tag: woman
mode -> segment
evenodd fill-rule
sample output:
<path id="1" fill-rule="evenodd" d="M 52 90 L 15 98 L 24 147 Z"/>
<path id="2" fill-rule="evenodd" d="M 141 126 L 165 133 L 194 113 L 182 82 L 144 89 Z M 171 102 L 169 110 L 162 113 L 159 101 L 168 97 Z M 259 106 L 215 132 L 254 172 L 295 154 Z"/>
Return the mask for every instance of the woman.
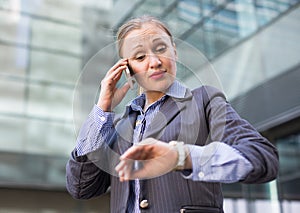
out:
<path id="1" fill-rule="evenodd" d="M 263 183 L 276 178 L 278 167 L 278 156 L 275 147 L 263 137 L 246 121 L 240 118 L 227 102 L 223 94 L 213 87 L 203 86 L 192 91 L 182 85 L 176 80 L 176 64 L 177 54 L 175 45 L 171 34 L 164 24 L 153 17 L 145 16 L 133 19 L 121 26 L 117 35 L 119 50 L 120 60 L 109 70 L 101 83 L 101 89 L 99 99 L 88 118 L 81 129 L 76 146 L 67 165 L 67 189 L 74 198 L 85 199 L 103 194 L 111 186 L 111 212 L 176 212 L 193 209 L 197 212 L 223 212 L 223 200 L 220 183 L 240 182 L 245 183 Z M 131 70 L 132 74 L 139 85 L 143 89 L 143 93 L 132 101 L 126 108 L 125 114 L 115 119 L 113 110 L 121 101 L 129 89 L 129 84 L 116 88 L 117 83 L 128 66 Z"/>

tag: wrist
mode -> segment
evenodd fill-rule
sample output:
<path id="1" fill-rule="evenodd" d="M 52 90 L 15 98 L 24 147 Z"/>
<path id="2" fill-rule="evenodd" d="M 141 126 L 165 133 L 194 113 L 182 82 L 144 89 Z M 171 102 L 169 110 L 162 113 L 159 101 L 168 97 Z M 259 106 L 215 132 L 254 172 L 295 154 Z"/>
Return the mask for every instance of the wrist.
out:
<path id="1" fill-rule="evenodd" d="M 99 100 L 97 103 L 97 106 L 102 109 L 102 111 L 106 112 L 110 112 L 113 110 L 111 108 L 111 104 L 109 103 L 102 103 L 104 102 Z"/>
<path id="2" fill-rule="evenodd" d="M 179 170 L 184 170 L 186 166 L 186 160 L 188 152 L 183 142 L 173 141 L 172 141 L 168 143 L 171 146 L 176 150 L 177 154 L 176 164 L 174 168 L 174 170 L 178 171 Z"/>
<path id="3" fill-rule="evenodd" d="M 189 148 L 187 147 L 189 146 L 185 146 L 185 149 L 186 155 L 184 169 L 188 170 L 193 168 L 192 163 L 190 152 Z"/>

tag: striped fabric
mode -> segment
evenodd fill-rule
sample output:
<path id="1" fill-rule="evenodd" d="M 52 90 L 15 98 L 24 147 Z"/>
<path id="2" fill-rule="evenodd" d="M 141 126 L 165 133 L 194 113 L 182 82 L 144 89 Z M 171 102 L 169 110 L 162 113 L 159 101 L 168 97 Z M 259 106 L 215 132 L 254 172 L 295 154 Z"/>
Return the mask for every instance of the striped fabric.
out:
<path id="1" fill-rule="evenodd" d="M 143 110 L 144 105 L 145 101 L 145 96 L 143 95 L 139 98 L 134 100 L 132 104 L 131 103 L 131 108 L 135 111 L 139 112 L 138 113 L 134 130 L 133 139 L 133 143 L 136 144 L 142 140 L 145 129 L 147 129 L 153 118 L 159 110 L 160 106 L 165 102 L 166 96 L 164 96 L 160 99 L 154 103 L 149 106 L 145 112 Z M 135 183 L 130 182 L 130 191 L 132 191 L 131 187 L 135 187 L 134 188 L 135 195 L 129 194 L 129 200 L 128 205 L 128 212 L 140 213 L 139 204 L 140 184 L 138 179 L 137 179 L 133 182 Z M 134 211 L 129 211 L 132 207 L 133 204 L 134 206 Z M 135 197 L 134 203 L 132 203 L 132 197 Z"/>

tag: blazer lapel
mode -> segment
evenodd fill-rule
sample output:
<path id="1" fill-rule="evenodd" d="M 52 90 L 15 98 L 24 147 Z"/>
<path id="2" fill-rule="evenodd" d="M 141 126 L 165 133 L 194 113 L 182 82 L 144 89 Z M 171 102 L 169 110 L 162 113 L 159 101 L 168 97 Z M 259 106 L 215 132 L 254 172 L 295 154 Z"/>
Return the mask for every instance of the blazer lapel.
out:
<path id="1" fill-rule="evenodd" d="M 192 96 L 189 90 L 186 91 L 188 91 L 185 97 L 180 99 L 170 97 L 166 100 L 165 104 L 162 105 L 159 111 L 153 119 L 147 130 L 145 132 L 143 138 L 152 137 L 157 139 L 161 137 L 163 133 L 164 128 L 177 116 L 184 110 L 187 108 L 187 104 L 190 103 L 186 100 L 191 100 Z"/>
<path id="2" fill-rule="evenodd" d="M 116 127 L 117 135 L 118 133 L 118 138 L 117 142 L 118 152 L 121 154 L 125 152 L 128 148 L 132 146 L 133 142 L 133 138 L 134 126 L 136 120 L 137 114 L 137 113 L 133 111 L 132 113 L 128 114 L 128 118 L 124 117 L 118 123 Z"/>

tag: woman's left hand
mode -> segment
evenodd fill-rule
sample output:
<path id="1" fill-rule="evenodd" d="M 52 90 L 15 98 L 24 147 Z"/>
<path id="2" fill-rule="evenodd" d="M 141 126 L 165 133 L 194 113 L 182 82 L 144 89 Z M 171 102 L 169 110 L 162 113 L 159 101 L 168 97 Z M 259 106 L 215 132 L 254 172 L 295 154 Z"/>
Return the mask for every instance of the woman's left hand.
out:
<path id="1" fill-rule="evenodd" d="M 177 163 L 178 159 L 178 153 L 176 149 L 172 146 L 167 143 L 152 138 L 148 138 L 135 145 L 134 145 L 127 150 L 120 158 L 120 162 L 115 168 L 119 175 L 121 181 L 125 181 L 135 179 L 145 179 L 160 176 L 169 172 L 174 169 Z M 135 162 L 138 162 L 142 168 L 134 169 Z"/>

